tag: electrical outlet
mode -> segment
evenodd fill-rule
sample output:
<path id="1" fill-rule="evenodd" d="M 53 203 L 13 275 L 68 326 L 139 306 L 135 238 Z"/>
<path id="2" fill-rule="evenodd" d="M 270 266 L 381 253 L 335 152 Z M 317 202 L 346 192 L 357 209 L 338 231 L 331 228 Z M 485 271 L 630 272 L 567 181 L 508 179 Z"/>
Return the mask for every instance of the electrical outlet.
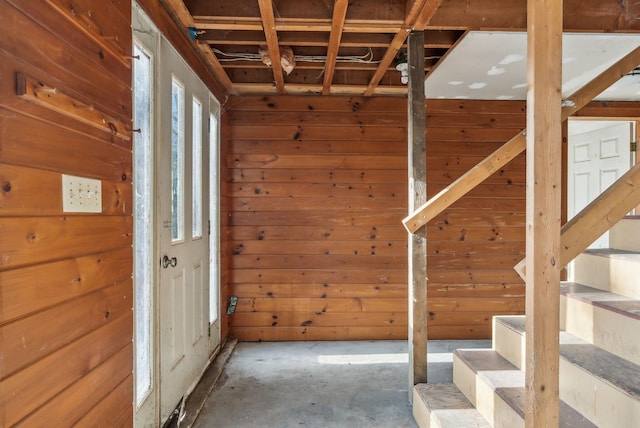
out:
<path id="1" fill-rule="evenodd" d="M 102 204 L 101 181 L 99 180 L 62 174 L 62 189 L 63 211 L 68 212 L 97 213 L 102 212 Z"/>

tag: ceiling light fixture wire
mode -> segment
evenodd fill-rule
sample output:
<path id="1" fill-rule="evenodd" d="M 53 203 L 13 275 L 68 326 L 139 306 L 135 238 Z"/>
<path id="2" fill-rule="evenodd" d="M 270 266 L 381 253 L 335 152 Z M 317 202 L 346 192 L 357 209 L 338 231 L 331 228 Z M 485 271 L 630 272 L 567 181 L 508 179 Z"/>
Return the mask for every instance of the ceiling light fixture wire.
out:
<path id="1" fill-rule="evenodd" d="M 213 52 L 224 57 L 222 58 L 218 57 L 219 62 L 225 62 L 241 60 L 254 61 L 262 61 L 261 57 L 259 53 L 247 53 L 225 52 L 216 48 L 212 48 Z M 365 63 L 378 64 L 381 60 L 374 60 L 373 57 L 374 57 L 372 49 L 369 47 L 367 53 L 359 56 L 355 55 L 347 56 L 337 56 L 336 62 Z M 296 55 L 296 61 L 303 62 L 326 62 L 326 56 L 312 55 Z"/>

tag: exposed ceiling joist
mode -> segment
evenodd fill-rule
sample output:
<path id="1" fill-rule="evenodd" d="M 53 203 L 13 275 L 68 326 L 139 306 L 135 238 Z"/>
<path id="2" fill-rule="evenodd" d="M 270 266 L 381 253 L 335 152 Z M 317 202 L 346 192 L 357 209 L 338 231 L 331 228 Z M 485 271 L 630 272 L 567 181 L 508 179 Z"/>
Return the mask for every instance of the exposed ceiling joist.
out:
<path id="1" fill-rule="evenodd" d="M 366 96 L 371 96 L 374 92 L 375 87 L 379 84 L 387 69 L 393 62 L 398 52 L 405 42 L 411 30 L 416 29 L 422 30 L 429 22 L 441 4 L 443 0 L 415 0 L 408 14 L 402 29 L 396 34 L 380 63 L 378 68 L 370 81 L 364 94 Z"/>
<path id="2" fill-rule="evenodd" d="M 200 56 L 215 79 L 228 95 L 234 95 L 236 94 L 231 81 L 218 60 L 211 50 L 208 45 L 203 45 L 196 43 L 197 48 L 201 54 Z M 164 7 L 177 25 L 182 27 L 186 34 L 194 25 L 194 21 L 183 0 L 161 0 Z"/>
<path id="3" fill-rule="evenodd" d="M 406 87 L 401 82 L 401 75 L 394 67 L 398 52 L 406 48 L 406 39 L 411 30 L 425 30 L 425 67 L 429 70 L 451 51 L 455 52 L 462 34 L 476 30 L 524 30 L 526 26 L 526 0 L 356 0 L 305 0 L 240 1 L 236 0 L 158 0 L 185 29 L 192 23 L 198 31 L 197 47 L 212 76 L 228 94 L 237 92 L 259 94 L 267 84 L 273 88 L 269 93 L 296 90 L 320 94 L 336 94 L 335 84 L 340 84 L 339 94 L 352 89 L 352 95 L 371 95 L 384 93 L 406 94 Z M 640 3 L 616 0 L 564 0 L 564 29 L 571 32 L 640 32 Z M 282 58 L 281 46 L 291 47 L 296 57 L 296 68 L 285 75 L 277 65 L 269 69 L 260 62 L 259 48 L 266 45 L 274 62 Z M 327 66 L 324 75 L 320 68 Z"/>
<path id="4" fill-rule="evenodd" d="M 330 92 L 330 88 L 333 78 L 336 65 L 336 60 L 340 46 L 344 23 L 346 16 L 348 4 L 348 0 L 336 0 L 334 6 L 331 30 L 325 65 L 322 94 L 327 96 Z"/>
<path id="5" fill-rule="evenodd" d="M 284 79 L 283 72 L 281 66 L 280 51 L 275 24 L 275 20 L 272 0 L 258 0 L 263 23 L 263 27 L 271 61 L 271 66 L 273 73 L 277 90 L 281 94 L 285 94 Z"/>

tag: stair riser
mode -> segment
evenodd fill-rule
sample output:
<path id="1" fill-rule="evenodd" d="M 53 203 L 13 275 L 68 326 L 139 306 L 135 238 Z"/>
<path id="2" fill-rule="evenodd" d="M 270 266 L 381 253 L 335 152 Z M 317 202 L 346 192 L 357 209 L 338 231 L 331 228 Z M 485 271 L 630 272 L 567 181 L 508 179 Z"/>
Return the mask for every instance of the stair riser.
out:
<path id="1" fill-rule="evenodd" d="M 575 298 L 569 298 L 563 295 L 560 304 L 560 328 L 586 341 L 636 364 L 640 365 L 640 320 L 609 310 L 588 303 Z M 494 322 L 493 348 L 512 364 L 523 370 L 526 364 L 525 357 L 525 351 L 526 343 L 523 336 L 502 323 L 495 317 Z"/>
<path id="2" fill-rule="evenodd" d="M 473 406 L 477 408 L 476 395 L 476 376 L 473 370 L 470 368 L 454 354 L 453 357 L 453 382 L 469 401 Z M 491 419 L 487 421 L 491 424 Z"/>
<path id="3" fill-rule="evenodd" d="M 425 403 L 414 393 L 413 415 L 417 425 L 420 428 L 458 428 L 463 427 L 486 428 L 490 428 L 486 421 L 480 420 L 475 409 L 438 410 L 431 413 Z"/>
<path id="4" fill-rule="evenodd" d="M 634 219 L 623 219 L 615 225 L 610 231 L 609 237 L 611 248 L 619 249 L 623 250 L 640 252 L 640 220 Z"/>
<path id="5" fill-rule="evenodd" d="M 433 427 L 436 428 L 437 424 L 433 423 L 432 425 L 431 414 L 426 405 L 421 398 L 416 390 L 414 388 L 413 395 L 413 415 L 416 422 L 419 428 L 429 428 Z"/>
<path id="6" fill-rule="evenodd" d="M 476 377 L 475 379 L 476 385 L 476 408 L 481 415 L 495 428 L 495 403 L 500 399 L 491 388 Z"/>
<path id="7" fill-rule="evenodd" d="M 520 425 L 524 426 L 524 422 L 520 417 L 491 387 L 491 386 L 463 361 L 454 354 L 453 369 L 454 383 L 488 423 L 494 428 L 500 426 L 507 428 L 512 428 Z M 520 421 L 519 424 L 513 424 L 514 419 Z"/>
<path id="8" fill-rule="evenodd" d="M 635 426 L 636 421 L 640 420 L 640 403 L 589 373 L 561 358 L 560 363 L 560 398 L 601 428 L 615 428 Z"/>
<path id="9" fill-rule="evenodd" d="M 495 419 L 493 427 L 496 428 L 525 428 L 525 422 L 523 418 L 510 406 L 505 401 L 498 397 L 495 404 Z"/>
<path id="10" fill-rule="evenodd" d="M 561 356 L 560 361 L 560 398 L 569 405 L 600 427 L 629 427 L 631 422 L 640 420 L 640 403 L 626 394 L 603 381 L 596 375 L 573 364 Z M 595 344 L 605 349 L 609 348 L 622 349 L 631 345 L 623 343 L 640 330 L 640 324 L 625 326 L 626 321 L 613 319 L 612 316 L 616 314 L 562 295 L 563 319 L 567 320 L 568 331 L 577 336 L 583 335 L 582 339 L 591 342 L 587 336 L 593 336 Z M 493 325 L 496 338 L 495 349 L 507 360 L 522 369 L 525 363 L 518 351 L 525 348 L 525 336 L 515 331 L 496 320 Z M 576 319 L 583 315 L 577 311 L 581 311 L 586 315 L 595 315 L 596 325 L 601 326 L 608 324 L 606 331 L 619 333 L 621 337 L 615 338 L 613 334 L 606 338 L 600 338 L 601 334 L 597 332 L 593 334 L 593 323 L 589 321 L 580 321 Z M 600 342 L 616 342 L 614 346 L 604 346 Z M 600 318 L 599 311 L 609 312 L 604 319 Z M 496 408 L 496 414 L 500 415 L 503 411 Z M 631 353 L 637 357 L 638 349 Z M 579 305 L 589 306 L 585 308 L 575 307 Z M 458 368 L 454 364 L 454 375 Z M 563 312 L 571 316 L 565 318 Z M 505 354 L 499 349 L 506 349 Z M 494 425 L 498 425 L 498 419 Z M 607 349 L 613 353 L 612 349 Z"/>
<path id="11" fill-rule="evenodd" d="M 504 358 L 519 369 L 523 371 L 525 366 L 526 346 L 526 342 L 521 334 L 501 323 L 497 322 L 498 318 L 494 316 L 493 325 L 493 349 L 495 350 Z"/>
<path id="12" fill-rule="evenodd" d="M 413 389 L 413 413 L 415 421 L 420 428 L 492 428 L 473 406 L 464 398 L 462 393 L 453 384 L 418 384 Z"/>
<path id="13" fill-rule="evenodd" d="M 640 326 L 640 320 L 598 307 L 574 298 L 568 298 L 562 295 L 561 302 L 561 323 L 564 330 L 584 340 L 636 364 L 640 365 Z"/>
<path id="14" fill-rule="evenodd" d="M 574 281 L 585 285 L 636 299 L 640 299 L 640 263 L 631 260 L 584 253 L 575 258 L 575 276 Z"/>
<path id="15" fill-rule="evenodd" d="M 507 403 L 486 384 L 483 380 L 478 378 L 474 372 L 460 360 L 454 357 L 454 382 L 456 385 L 474 405 L 483 418 L 494 428 L 524 428 L 525 424 L 524 419 Z"/>

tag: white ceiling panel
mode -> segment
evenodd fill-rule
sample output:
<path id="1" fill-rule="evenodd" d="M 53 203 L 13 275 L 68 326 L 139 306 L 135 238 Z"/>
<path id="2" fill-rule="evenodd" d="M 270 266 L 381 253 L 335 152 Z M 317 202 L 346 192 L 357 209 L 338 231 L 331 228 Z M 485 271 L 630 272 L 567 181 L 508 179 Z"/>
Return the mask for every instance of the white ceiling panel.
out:
<path id="1" fill-rule="evenodd" d="M 526 100 L 527 53 L 526 32 L 503 32 L 473 31 L 468 33 L 427 78 L 425 82 L 426 98 L 504 100 Z M 563 98 L 572 94 L 640 44 L 640 35 L 633 34 L 565 33 L 563 37 Z M 602 94 L 596 99 L 607 100 L 640 100 L 640 75 L 625 77 Z"/>

